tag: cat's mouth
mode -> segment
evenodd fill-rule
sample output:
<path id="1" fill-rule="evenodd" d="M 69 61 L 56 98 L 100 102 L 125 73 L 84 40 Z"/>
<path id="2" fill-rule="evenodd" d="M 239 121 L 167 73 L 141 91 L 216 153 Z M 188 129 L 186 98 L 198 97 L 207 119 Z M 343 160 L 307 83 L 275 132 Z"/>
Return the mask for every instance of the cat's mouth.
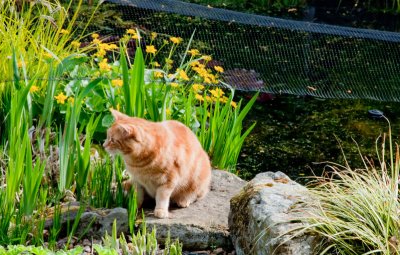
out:
<path id="1" fill-rule="evenodd" d="M 118 151 L 115 149 L 110 147 L 110 145 L 109 141 L 105 141 L 103 145 L 103 146 L 107 152 L 113 156 L 116 154 L 117 154 Z"/>
<path id="2" fill-rule="evenodd" d="M 117 154 L 118 152 L 118 150 L 114 149 L 104 146 L 105 150 L 111 155 L 113 156 Z"/>

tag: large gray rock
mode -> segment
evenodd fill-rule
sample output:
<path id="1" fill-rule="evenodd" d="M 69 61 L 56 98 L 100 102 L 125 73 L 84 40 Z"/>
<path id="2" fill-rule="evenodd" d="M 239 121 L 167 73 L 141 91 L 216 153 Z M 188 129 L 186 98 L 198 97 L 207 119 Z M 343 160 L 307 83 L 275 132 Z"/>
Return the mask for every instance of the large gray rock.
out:
<path id="1" fill-rule="evenodd" d="M 169 233 L 172 239 L 178 238 L 183 244 L 185 249 L 204 249 L 214 246 L 225 248 L 230 248 L 232 245 L 228 228 L 228 217 L 230 205 L 229 202 L 232 197 L 239 192 L 246 182 L 242 180 L 233 174 L 225 171 L 213 170 L 212 175 L 212 179 L 211 190 L 205 198 L 192 204 L 187 208 L 170 208 L 170 215 L 168 219 L 162 219 L 154 218 L 151 211 L 146 211 L 146 221 L 148 228 L 156 227 L 158 240 L 163 241 Z"/>
<path id="2" fill-rule="evenodd" d="M 262 255 L 267 254 L 302 255 L 312 254 L 314 238 L 310 236 L 301 236 L 288 240 L 288 231 L 299 226 L 300 223 L 291 223 L 291 219 L 299 214 L 306 213 L 301 210 L 301 206 L 299 202 L 309 199 L 306 188 L 289 179 L 290 178 L 281 172 L 268 172 L 259 174 L 244 187 L 241 192 L 231 199 L 231 210 L 229 216 L 229 225 L 230 231 L 237 255 L 243 255 L 253 254 Z"/>

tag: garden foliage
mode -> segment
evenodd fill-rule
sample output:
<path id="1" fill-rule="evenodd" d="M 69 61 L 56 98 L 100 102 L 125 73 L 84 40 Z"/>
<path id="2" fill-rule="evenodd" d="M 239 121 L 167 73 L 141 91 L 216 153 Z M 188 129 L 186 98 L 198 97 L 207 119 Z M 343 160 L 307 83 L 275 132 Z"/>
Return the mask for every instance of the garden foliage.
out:
<path id="1" fill-rule="evenodd" d="M 0 3 L 0 52 L 3 56 L 2 73 L 7 75 L 0 80 L 0 131 L 2 135 L 0 143 L 0 211 L 0 245 L 23 244 L 43 245 L 45 241 L 51 249 L 56 248 L 57 240 L 67 231 L 68 245 L 78 226 L 80 217 L 88 206 L 101 207 L 123 206 L 128 208 L 130 217 L 129 228 L 134 236 L 137 207 L 134 195 L 124 196 L 123 187 L 123 161 L 119 158 L 110 159 L 101 147 L 107 129 L 113 121 L 108 109 L 114 108 L 133 116 L 145 118 L 154 121 L 173 119 L 183 122 L 194 131 L 211 157 L 214 166 L 221 168 L 233 170 L 243 141 L 254 126 L 243 132 L 242 121 L 255 101 L 256 95 L 246 104 L 234 101 L 234 90 L 221 88 L 220 84 L 230 87 L 219 79 L 224 70 L 221 66 L 210 65 L 211 56 L 204 56 L 181 38 L 141 31 L 135 28 L 128 29 L 123 37 L 112 41 L 108 38 L 95 33 L 88 35 L 77 35 L 74 26 L 82 1 L 78 2 L 71 15 L 70 5 L 66 8 L 55 2 L 16 2 L 7 0 Z M 76 220 L 70 223 L 67 230 L 62 229 L 61 218 L 65 201 L 79 200 L 80 204 Z M 31 250 L 35 248 L 12 246 L 9 250 Z M 52 219 L 53 225 L 48 231 L 44 229 L 44 223 Z M 151 239 L 148 233 L 142 232 L 141 240 Z M 179 244 L 173 244 L 174 254 L 179 254 Z M 99 253 L 105 248 L 97 247 Z"/>

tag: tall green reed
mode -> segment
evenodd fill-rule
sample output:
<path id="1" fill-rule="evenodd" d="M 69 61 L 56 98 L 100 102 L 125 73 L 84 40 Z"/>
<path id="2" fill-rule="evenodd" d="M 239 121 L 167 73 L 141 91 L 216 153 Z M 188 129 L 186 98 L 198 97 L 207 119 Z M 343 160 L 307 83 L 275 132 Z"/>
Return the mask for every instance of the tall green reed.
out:
<path id="1" fill-rule="evenodd" d="M 107 158 L 105 162 L 101 162 L 95 163 L 93 170 L 91 174 L 90 183 L 90 190 L 92 194 L 90 200 L 90 204 L 95 207 L 101 208 L 109 208 L 113 203 L 113 194 L 112 186 L 113 176 L 113 169 L 111 161 Z"/>
<path id="2" fill-rule="evenodd" d="M 67 109 L 65 126 L 62 133 L 59 133 L 59 152 L 60 174 L 60 178 L 58 186 L 60 192 L 64 192 L 65 190 L 70 188 L 76 168 L 75 164 L 77 157 L 79 153 L 76 149 L 79 143 L 80 147 L 80 143 L 77 130 L 77 127 L 83 100 L 101 80 L 99 78 L 92 81 L 85 87 L 80 92 L 81 86 L 76 86 L 75 96 L 77 95 L 73 103 L 74 104 L 68 104 Z M 81 173 L 85 174 L 87 170 L 82 170 L 82 168 L 79 168 Z M 84 161 L 89 159 L 86 158 Z"/>
<path id="3" fill-rule="evenodd" d="M 118 157 L 112 160 L 107 156 L 101 161 L 95 162 L 89 173 L 89 181 L 88 185 L 90 205 L 99 208 L 106 208 L 127 206 L 131 198 L 126 199 L 124 194 L 124 190 L 122 184 L 123 180 L 122 177 L 122 173 L 123 165 L 122 160 Z"/>
<path id="4" fill-rule="evenodd" d="M 44 164 L 37 158 L 35 167 L 33 167 L 31 148 L 31 143 L 28 135 L 29 113 L 28 97 L 30 88 L 34 83 L 26 84 L 20 81 L 20 76 L 17 67 L 17 57 L 14 51 L 12 57 L 12 61 L 14 68 L 14 81 L 10 90 L 10 97 L 9 114 L 7 118 L 8 136 L 8 142 L 6 147 L 7 155 L 7 166 L 5 176 L 2 182 L 2 186 L 6 188 L 0 190 L 0 198 L 2 216 L 0 219 L 0 243 L 10 239 L 25 240 L 29 226 L 19 226 L 23 215 L 30 216 L 36 207 L 36 197 L 32 197 L 31 192 L 38 192 L 39 186 L 41 182 Z M 23 187 L 21 210 L 16 202 L 21 183 Z"/>
<path id="5" fill-rule="evenodd" d="M 76 191 L 78 200 L 87 195 L 88 191 L 87 189 L 88 187 L 87 183 L 88 179 L 89 171 L 91 164 L 90 165 L 91 157 L 91 148 L 93 135 L 100 120 L 100 115 L 95 119 L 93 114 L 89 121 L 86 125 L 85 140 L 84 145 L 82 150 L 80 143 L 76 143 L 77 160 L 76 165 L 76 186 L 77 190 Z"/>
<path id="6" fill-rule="evenodd" d="M 236 108 L 232 108 L 231 104 L 234 94 L 233 90 L 227 102 L 223 105 L 218 99 L 214 102 L 203 101 L 200 113 L 200 127 L 197 132 L 197 135 L 203 147 L 211 157 L 213 165 L 221 169 L 227 169 L 232 170 L 235 168 L 240 151 L 244 141 L 256 124 L 254 122 L 242 135 L 243 125 L 243 121 L 253 105 L 259 93 L 256 93 L 248 103 L 241 109 L 242 100 L 239 102 Z"/>
<path id="7" fill-rule="evenodd" d="M 41 162 L 38 157 L 34 166 L 32 160 L 32 152 L 31 147 L 29 142 L 26 151 L 26 158 L 25 162 L 26 164 L 24 170 L 24 176 L 22 184 L 23 184 L 23 190 L 21 208 L 24 214 L 30 216 L 33 212 L 36 207 L 39 192 L 39 188 L 41 184 L 43 177 L 44 170 L 46 163 L 46 161 Z"/>
<path id="8" fill-rule="evenodd" d="M 125 111 L 129 116 L 142 117 L 144 116 L 145 108 L 145 93 L 144 72 L 145 68 L 143 54 L 141 48 L 137 46 L 136 50 L 133 64 L 129 71 L 129 66 L 127 60 L 126 47 L 122 45 L 120 53 L 121 53 L 120 59 L 122 71 L 123 85 L 123 91 L 125 103 Z"/>

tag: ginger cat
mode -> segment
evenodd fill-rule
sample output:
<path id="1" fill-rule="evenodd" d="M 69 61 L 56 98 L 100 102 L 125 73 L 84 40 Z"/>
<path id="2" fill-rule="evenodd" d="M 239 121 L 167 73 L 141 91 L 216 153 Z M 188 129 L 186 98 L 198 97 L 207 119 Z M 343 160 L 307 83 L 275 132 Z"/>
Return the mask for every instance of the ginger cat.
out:
<path id="1" fill-rule="evenodd" d="M 107 138 L 103 146 L 111 154 L 121 153 L 130 177 L 126 184 L 137 188 L 137 201 L 140 208 L 143 201 L 145 192 L 156 200 L 154 215 L 159 218 L 167 218 L 170 200 L 180 207 L 187 207 L 196 200 L 204 197 L 209 190 L 211 178 L 211 166 L 209 158 L 194 134 L 189 128 L 177 121 L 151 122 L 140 118 L 130 117 L 118 111 L 110 109 L 115 121 L 107 132 Z"/>

